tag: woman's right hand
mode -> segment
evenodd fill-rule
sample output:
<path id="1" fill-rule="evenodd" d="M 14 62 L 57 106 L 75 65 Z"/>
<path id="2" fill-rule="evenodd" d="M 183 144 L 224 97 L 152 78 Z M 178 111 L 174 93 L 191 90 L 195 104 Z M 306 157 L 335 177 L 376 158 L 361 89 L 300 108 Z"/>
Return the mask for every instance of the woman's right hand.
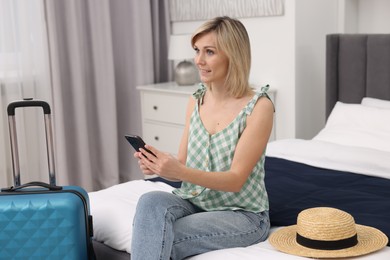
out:
<path id="1" fill-rule="evenodd" d="M 134 157 L 138 159 L 138 162 L 140 169 L 144 175 L 154 175 L 155 173 L 150 170 L 142 161 L 141 159 L 142 153 L 140 152 L 135 152 L 134 155 Z"/>

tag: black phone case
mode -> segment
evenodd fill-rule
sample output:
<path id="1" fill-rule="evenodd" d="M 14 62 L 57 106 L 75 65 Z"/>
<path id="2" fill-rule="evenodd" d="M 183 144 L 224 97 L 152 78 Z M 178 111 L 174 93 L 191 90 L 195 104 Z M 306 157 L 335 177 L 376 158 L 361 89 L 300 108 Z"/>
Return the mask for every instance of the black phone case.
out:
<path id="1" fill-rule="evenodd" d="M 142 148 L 148 152 L 155 156 L 151 151 L 146 148 L 145 147 L 145 143 L 141 137 L 136 135 L 125 135 L 125 137 L 127 140 L 137 152 L 140 152 L 140 148 Z"/>

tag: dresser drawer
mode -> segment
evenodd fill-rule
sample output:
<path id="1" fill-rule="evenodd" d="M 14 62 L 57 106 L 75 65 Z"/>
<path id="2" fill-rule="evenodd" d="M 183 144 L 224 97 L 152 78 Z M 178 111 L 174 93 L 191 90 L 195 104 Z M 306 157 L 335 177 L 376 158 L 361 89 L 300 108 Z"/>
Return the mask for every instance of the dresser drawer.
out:
<path id="1" fill-rule="evenodd" d="M 143 138 L 145 142 L 161 150 L 162 151 L 177 155 L 182 135 L 184 127 L 179 126 L 175 125 L 169 125 L 150 123 L 144 122 L 143 127 Z"/>
<path id="2" fill-rule="evenodd" d="M 144 92 L 142 96 L 143 100 L 142 105 L 143 116 L 144 120 L 146 119 L 159 121 L 163 121 L 167 123 L 172 123 L 177 124 L 184 125 L 186 112 L 187 102 L 188 104 L 189 95 L 172 94 L 158 93 L 148 92 Z"/>

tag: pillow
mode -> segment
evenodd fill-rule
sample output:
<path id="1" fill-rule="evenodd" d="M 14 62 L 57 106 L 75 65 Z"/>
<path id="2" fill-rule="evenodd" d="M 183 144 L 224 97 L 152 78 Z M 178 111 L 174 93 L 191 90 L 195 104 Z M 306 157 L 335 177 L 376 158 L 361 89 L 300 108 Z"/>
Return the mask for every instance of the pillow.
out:
<path id="1" fill-rule="evenodd" d="M 132 225 L 137 203 L 140 197 L 145 193 L 151 191 L 160 191 L 171 192 L 174 188 L 162 182 L 156 182 L 141 180 L 134 180 L 123 183 L 101 190 L 89 193 L 90 204 L 91 208 L 91 213 L 93 217 L 94 239 L 120 251 L 126 251 L 130 254 L 132 234 Z"/>
<path id="2" fill-rule="evenodd" d="M 340 102 L 337 102 L 330 115 L 325 126 L 313 139 L 316 140 L 330 142 L 345 145 L 369 148 L 390 152 L 390 109 L 383 109 L 357 104 L 348 104 Z"/>
<path id="3" fill-rule="evenodd" d="M 377 98 L 364 97 L 362 100 L 361 104 L 365 106 L 375 107 L 378 108 L 390 109 L 390 102 L 389 100 L 375 99 Z"/>

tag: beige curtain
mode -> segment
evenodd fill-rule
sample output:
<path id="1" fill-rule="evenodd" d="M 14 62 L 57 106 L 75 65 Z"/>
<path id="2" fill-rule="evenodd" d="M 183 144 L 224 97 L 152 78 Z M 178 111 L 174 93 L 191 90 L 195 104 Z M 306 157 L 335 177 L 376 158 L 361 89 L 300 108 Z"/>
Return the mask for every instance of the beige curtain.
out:
<path id="1" fill-rule="evenodd" d="M 82 186 L 89 191 L 101 189 L 125 181 L 142 178 L 132 151 L 124 138 L 126 133 L 141 133 L 140 100 L 136 86 L 169 80 L 169 64 L 167 58 L 167 51 L 169 28 L 168 6 L 165 1 L 154 0 L 146 1 L 117 0 L 113 1 L 105 0 L 45 0 L 51 66 L 53 106 L 58 184 L 63 185 L 69 184 Z"/>
<path id="2" fill-rule="evenodd" d="M 46 25 L 44 17 L 44 7 L 43 0 L 0 0 L 0 188 L 13 185 L 11 154 L 7 114 L 6 110 L 9 103 L 27 97 L 50 101 L 50 80 Z M 42 109 L 16 109 L 16 118 L 21 176 L 21 182 L 24 183 L 35 180 L 48 181 L 48 174 Z"/>

